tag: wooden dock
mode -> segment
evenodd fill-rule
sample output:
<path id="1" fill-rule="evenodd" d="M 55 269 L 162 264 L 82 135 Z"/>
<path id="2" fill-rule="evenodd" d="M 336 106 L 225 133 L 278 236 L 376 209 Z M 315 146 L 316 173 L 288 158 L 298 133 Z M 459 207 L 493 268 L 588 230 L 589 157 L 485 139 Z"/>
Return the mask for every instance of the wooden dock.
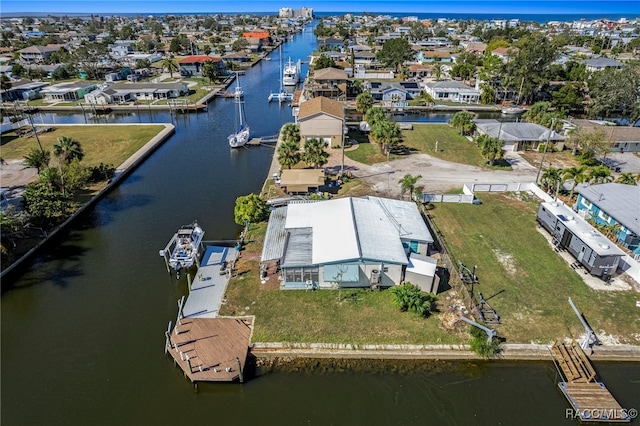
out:
<path id="1" fill-rule="evenodd" d="M 630 418 L 626 410 L 622 408 L 602 382 L 596 381 L 596 372 L 581 347 L 574 341 L 569 344 L 556 342 L 550 349 L 555 363 L 564 379 L 558 386 L 573 408 L 576 418 L 583 422 L 594 423 L 598 422 L 617 423 L 630 423 Z"/>
<path id="2" fill-rule="evenodd" d="M 215 382 L 231 382 L 236 380 L 243 381 L 243 373 L 253 330 L 254 317 L 219 317 L 217 318 L 183 318 L 170 333 L 165 350 L 171 355 L 175 362 L 192 382 L 202 381 Z"/>

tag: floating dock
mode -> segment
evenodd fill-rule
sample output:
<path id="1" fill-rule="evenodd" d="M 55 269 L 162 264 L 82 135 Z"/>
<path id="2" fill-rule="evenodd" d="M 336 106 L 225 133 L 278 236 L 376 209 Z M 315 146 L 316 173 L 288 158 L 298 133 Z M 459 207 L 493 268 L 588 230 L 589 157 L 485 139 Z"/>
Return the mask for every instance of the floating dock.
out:
<path id="1" fill-rule="evenodd" d="M 573 408 L 576 418 L 585 423 L 629 423 L 631 419 L 626 410 L 622 408 L 602 382 L 596 381 L 596 372 L 581 347 L 575 341 L 570 344 L 556 342 L 550 349 L 555 364 L 565 381 L 559 382 L 558 386 Z"/>

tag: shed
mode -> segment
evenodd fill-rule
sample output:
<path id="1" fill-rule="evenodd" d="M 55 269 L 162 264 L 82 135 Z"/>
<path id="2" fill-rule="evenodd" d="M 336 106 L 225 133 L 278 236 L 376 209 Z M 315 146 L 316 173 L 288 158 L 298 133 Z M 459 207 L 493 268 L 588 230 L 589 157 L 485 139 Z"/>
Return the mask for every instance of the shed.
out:
<path id="1" fill-rule="evenodd" d="M 436 273 L 437 265 L 437 260 L 430 257 L 420 255 L 412 252 L 409 257 L 409 262 L 406 269 L 404 280 L 418 286 L 423 291 L 435 294 L 438 292 L 439 278 Z"/>
<path id="2" fill-rule="evenodd" d="M 286 188 L 286 192 L 291 193 L 304 192 L 302 193 L 312 192 L 325 183 L 325 177 L 324 170 L 320 169 L 289 169 L 287 170 L 283 170 L 281 175 L 280 182 L 281 187 Z"/>

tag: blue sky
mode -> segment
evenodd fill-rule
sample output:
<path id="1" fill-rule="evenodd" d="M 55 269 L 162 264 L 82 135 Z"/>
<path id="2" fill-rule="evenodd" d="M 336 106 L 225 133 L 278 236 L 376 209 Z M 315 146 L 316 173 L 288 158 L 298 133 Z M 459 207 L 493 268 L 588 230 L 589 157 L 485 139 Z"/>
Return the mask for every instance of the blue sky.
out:
<path id="1" fill-rule="evenodd" d="M 391 0 L 309 1 L 280 1 L 264 0 L 260 1 L 196 0 L 105 0 L 98 1 L 94 0 L 0 0 L 0 14 L 20 12 L 83 13 L 180 13 L 203 12 L 213 13 L 240 12 L 276 12 L 282 7 L 298 8 L 304 6 L 313 8 L 317 12 L 365 12 L 430 13 L 479 13 L 526 14 L 621 14 L 629 16 L 640 16 L 640 0 L 624 0 L 612 1 L 600 0 L 528 1 L 513 0 L 503 1 L 468 0 L 430 1 L 406 0 L 395 1 Z"/>

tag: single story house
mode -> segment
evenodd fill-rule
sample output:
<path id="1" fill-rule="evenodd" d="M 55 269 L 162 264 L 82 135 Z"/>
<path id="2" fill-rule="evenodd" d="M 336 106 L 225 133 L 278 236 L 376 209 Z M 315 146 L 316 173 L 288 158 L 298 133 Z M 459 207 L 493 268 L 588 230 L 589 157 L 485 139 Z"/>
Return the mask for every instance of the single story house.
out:
<path id="1" fill-rule="evenodd" d="M 194 56 L 189 56 L 182 59 L 178 62 L 181 77 L 191 77 L 195 76 L 202 77 L 202 67 L 205 62 L 213 62 L 218 68 L 221 71 L 225 69 L 224 62 L 218 57 L 213 57 L 206 55 L 192 55 Z"/>
<path id="2" fill-rule="evenodd" d="M 433 238 L 414 202 L 374 197 L 353 198 L 349 197 L 315 202 L 292 202 L 271 212 L 261 256 L 261 270 L 270 275 L 277 273 L 281 289 L 305 289 L 318 288 L 325 289 L 354 287 L 386 288 L 406 281 L 406 273 L 409 268 L 412 279 L 417 279 L 426 287 L 437 291 L 437 285 L 433 285 L 436 269 L 425 267 L 423 257 L 427 256 Z M 422 257 L 416 257 L 410 267 L 410 257 L 413 253 Z"/>
<path id="3" fill-rule="evenodd" d="M 580 185 L 576 188 L 579 195 L 574 207 L 582 217 L 590 216 L 597 224 L 611 226 L 617 231 L 616 236 L 617 242 L 634 253 L 636 260 L 640 259 L 640 186 L 611 183 L 585 186 Z"/>
<path id="4" fill-rule="evenodd" d="M 427 83 L 424 86 L 426 92 L 436 101 L 443 100 L 455 102 L 470 103 L 478 103 L 481 95 L 480 91 L 473 88 L 461 82 L 455 81 L 441 81 L 437 82 Z"/>
<path id="5" fill-rule="evenodd" d="M 575 257 L 579 266 L 583 267 L 592 275 L 601 277 L 605 280 L 617 271 L 621 258 L 625 256 L 624 252 L 562 202 L 545 202 L 540 205 L 537 215 L 537 222 L 552 235 L 554 245 L 561 250 L 565 249 Z"/>
<path id="6" fill-rule="evenodd" d="M 138 100 L 150 100 L 171 99 L 186 95 L 189 93 L 188 83 L 181 81 L 180 82 L 164 83 L 137 83 L 119 82 L 112 85 L 107 91 L 111 93 L 112 103 L 121 103 Z"/>
<path id="7" fill-rule="evenodd" d="M 41 91 L 50 84 L 49 83 L 36 81 L 21 80 L 21 81 L 11 83 L 11 87 L 5 90 L 0 90 L 0 97 L 3 102 L 20 100 L 20 101 L 28 99 L 30 100 L 38 98 Z"/>
<path id="8" fill-rule="evenodd" d="M 54 84 L 42 89 L 40 92 L 46 101 L 64 101 L 69 102 L 83 99 L 85 94 L 89 93 L 97 88 L 98 84 L 84 81 L 79 81 L 75 82 L 69 82 Z"/>
<path id="9" fill-rule="evenodd" d="M 609 150 L 617 152 L 640 152 L 640 127 L 618 126 L 611 122 L 598 120 L 574 119 L 569 122 L 565 122 L 565 129 L 579 128 L 581 132 L 593 132 L 600 131 L 604 132 L 607 141 L 610 143 Z"/>
<path id="10" fill-rule="evenodd" d="M 325 174 L 323 169 L 286 169 L 281 172 L 280 181 L 280 186 L 287 194 L 301 193 L 305 194 L 315 192 L 325 184 Z"/>
<path id="11" fill-rule="evenodd" d="M 620 69 L 623 65 L 623 63 L 616 60 L 604 57 L 600 57 L 596 58 L 591 58 L 582 62 L 585 64 L 587 71 L 601 71 L 608 68 Z"/>
<path id="12" fill-rule="evenodd" d="M 504 150 L 509 151 L 521 151 L 527 149 L 538 149 L 539 145 L 548 142 L 553 143 L 558 150 L 564 149 L 564 137 L 556 132 L 538 124 L 525 122 L 503 122 L 493 119 L 484 119 L 482 120 L 475 120 L 476 125 L 476 129 L 479 134 L 484 134 L 490 137 L 497 138 L 505 142 Z"/>
<path id="13" fill-rule="evenodd" d="M 344 106 L 341 102 L 335 101 L 325 97 L 318 97 L 301 102 L 298 112 L 297 119 L 300 129 L 301 140 L 305 141 L 314 138 L 319 138 L 324 140 L 329 147 L 339 147 L 343 145 L 345 131 L 344 118 L 345 120 Z"/>
<path id="14" fill-rule="evenodd" d="M 453 63 L 453 58 L 450 51 L 442 51 L 428 50 L 426 51 L 422 51 L 418 52 L 416 56 L 416 60 L 420 63 L 432 63 L 436 62 L 449 63 Z"/>
<path id="15" fill-rule="evenodd" d="M 424 64 L 411 64 L 408 68 L 408 73 L 409 77 L 422 78 L 431 77 L 433 73 L 433 66 Z"/>

